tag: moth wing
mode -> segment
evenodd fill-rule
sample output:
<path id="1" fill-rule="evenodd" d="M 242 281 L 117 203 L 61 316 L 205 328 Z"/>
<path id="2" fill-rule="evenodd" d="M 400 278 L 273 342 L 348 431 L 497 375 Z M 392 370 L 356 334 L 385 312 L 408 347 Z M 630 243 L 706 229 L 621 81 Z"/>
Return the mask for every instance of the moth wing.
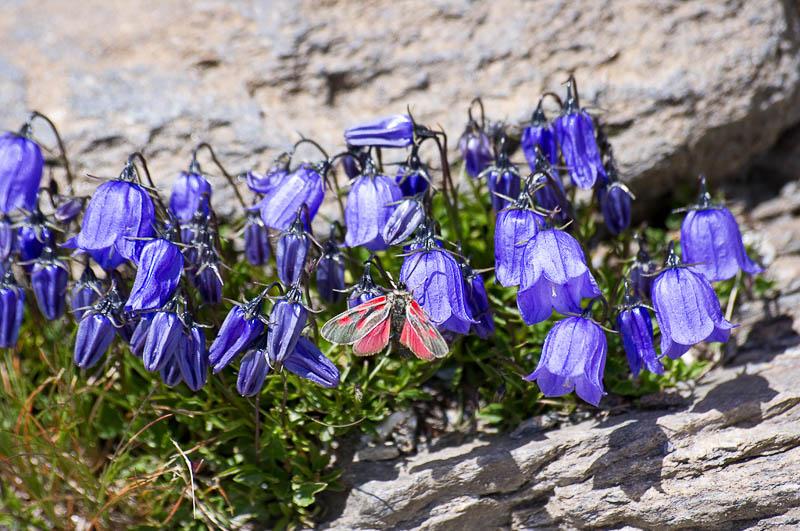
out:
<path id="1" fill-rule="evenodd" d="M 389 343 L 391 327 L 391 318 L 387 315 L 385 319 L 359 340 L 353 346 L 353 352 L 359 356 L 368 356 L 373 355 L 383 350 Z"/>
<path id="2" fill-rule="evenodd" d="M 352 344 L 363 338 L 383 322 L 388 320 L 391 310 L 391 304 L 385 295 L 367 301 L 332 318 L 321 328 L 321 334 L 324 338 L 332 343 L 341 344 Z"/>
<path id="3" fill-rule="evenodd" d="M 429 360 L 446 356 L 450 350 L 447 343 L 425 313 L 419 304 L 415 300 L 411 300 L 406 307 L 406 321 L 401 332 L 400 343 L 410 349 L 418 357 L 425 360 Z"/>

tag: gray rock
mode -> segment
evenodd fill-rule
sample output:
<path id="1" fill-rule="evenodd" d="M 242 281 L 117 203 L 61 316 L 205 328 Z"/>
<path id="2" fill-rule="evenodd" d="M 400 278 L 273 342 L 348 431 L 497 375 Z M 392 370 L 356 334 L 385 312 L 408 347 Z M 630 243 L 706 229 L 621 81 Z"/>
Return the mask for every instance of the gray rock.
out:
<path id="1" fill-rule="evenodd" d="M 16 0 L 4 6 L 0 32 L 0 83 L 0 114 L 4 127 L 17 128 L 27 107 L 40 109 L 59 122 L 79 171 L 102 175 L 117 175 L 129 151 L 143 149 L 159 182 L 166 185 L 187 163 L 193 143 L 208 140 L 232 169 L 265 168 L 276 150 L 287 147 L 301 132 L 315 137 L 333 151 L 342 144 L 341 128 L 377 114 L 402 111 L 409 104 L 420 121 L 444 126 L 454 142 L 464 124 L 466 105 L 475 94 L 484 97 L 491 117 L 515 121 L 527 119 L 542 90 L 560 90 L 568 72 L 576 72 L 584 101 L 605 119 L 621 165 L 640 198 L 661 196 L 677 183 L 703 171 L 719 180 L 774 144 L 781 132 L 800 120 L 800 33 L 796 3 L 789 0 L 706 0 L 641 2 L 630 0 L 564 2 L 560 0 L 472 2 L 432 2 L 425 0 L 361 2 L 276 1 L 265 3 L 206 1 L 190 5 L 176 1 L 132 3 L 115 0 L 73 2 Z M 219 202 L 227 204 L 232 194 L 224 191 Z"/>

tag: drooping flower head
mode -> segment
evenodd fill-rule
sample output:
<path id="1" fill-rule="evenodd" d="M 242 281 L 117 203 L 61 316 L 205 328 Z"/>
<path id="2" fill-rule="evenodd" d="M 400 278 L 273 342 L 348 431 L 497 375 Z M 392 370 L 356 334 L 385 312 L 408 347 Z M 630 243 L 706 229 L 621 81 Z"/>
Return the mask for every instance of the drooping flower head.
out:
<path id="1" fill-rule="evenodd" d="M 87 369 L 96 365 L 107 351 L 117 333 L 117 330 L 126 324 L 120 319 L 123 303 L 116 286 L 113 282 L 110 287 L 91 308 L 87 309 L 80 320 L 74 346 L 73 362 L 81 369 Z"/>
<path id="2" fill-rule="evenodd" d="M 538 147 L 535 150 L 537 155 L 536 156 L 535 168 L 533 176 L 528 178 L 529 187 L 532 184 L 535 188 L 534 196 L 538 206 L 546 210 L 552 212 L 553 219 L 564 222 L 570 218 L 572 208 L 566 195 L 563 183 L 559 174 L 548 161 Z"/>
<path id="3" fill-rule="evenodd" d="M 580 188 L 591 189 L 598 179 L 604 180 L 606 176 L 597 142 L 595 136 L 595 128 L 592 118 L 585 110 L 580 107 L 575 79 L 571 75 L 567 88 L 567 98 L 561 115 L 555 119 L 553 125 L 558 143 L 570 176 L 574 184 Z"/>
<path id="4" fill-rule="evenodd" d="M 18 209 L 32 211 L 36 205 L 38 192 L 43 172 L 44 161 L 41 150 L 38 144 L 30 138 L 31 131 L 30 124 L 25 124 L 19 134 L 7 132 L 0 135 L 0 213 L 9 214 Z"/>
<path id="5" fill-rule="evenodd" d="M 536 381 L 543 394 L 548 397 L 562 396 L 575 390 L 578 396 L 587 402 L 597 406 L 605 393 L 602 381 L 607 352 L 607 342 L 602 328 L 586 316 L 565 318 L 555 323 L 546 336 L 540 360 L 535 371 L 526 377 L 526 381 Z"/>
<path id="6" fill-rule="evenodd" d="M 352 308 L 379 296 L 383 294 L 382 290 L 373 279 L 371 272 L 372 262 L 367 262 L 364 266 L 364 271 L 358 283 L 353 287 L 348 299 L 348 307 Z"/>
<path id="7" fill-rule="evenodd" d="M 254 212 L 248 212 L 246 224 L 244 231 L 244 244 L 245 256 L 249 263 L 255 266 L 267 264 L 270 256 L 269 235 L 268 230 L 258 214 Z"/>
<path id="8" fill-rule="evenodd" d="M 188 172 L 181 172 L 173 185 L 170 198 L 169 207 L 171 214 L 181 222 L 186 223 L 190 222 L 197 213 L 208 216 L 212 190 L 211 185 L 201 172 L 197 159 L 193 159 Z"/>
<path id="9" fill-rule="evenodd" d="M 681 224 L 681 247 L 685 263 L 691 264 L 692 269 L 700 273 L 712 282 L 730 279 L 736 275 L 740 269 L 751 276 L 764 270 L 748 256 L 743 244 L 740 229 L 732 213 L 723 205 L 716 205 L 711 202 L 711 197 L 706 189 L 705 178 L 701 177 L 701 192 L 698 204 L 691 208 Z"/>
<path id="10" fill-rule="evenodd" d="M 400 148 L 410 146 L 414 140 L 415 125 L 410 116 L 405 114 L 397 114 L 369 121 L 346 129 L 344 133 L 345 140 L 347 145 L 356 147 L 367 146 L 386 148 Z"/>
<path id="11" fill-rule="evenodd" d="M 254 208 L 258 209 L 265 226 L 277 230 L 287 230 L 290 226 L 301 208 L 307 209 L 307 223 L 311 223 L 321 204 L 324 196 L 324 184 L 321 169 L 318 165 L 304 163 L 274 184 Z"/>
<path id="12" fill-rule="evenodd" d="M 464 164 L 466 173 L 471 177 L 476 178 L 491 164 L 494 159 L 491 142 L 489 137 L 485 130 L 486 123 L 481 100 L 477 97 L 470 105 L 468 112 L 468 120 L 467 125 L 459 140 L 458 145 Z M 477 102 L 481 112 L 480 121 L 475 120 L 472 115 L 472 108 Z"/>
<path id="13" fill-rule="evenodd" d="M 645 242 L 642 236 L 638 234 L 634 234 L 634 239 L 638 244 L 638 249 L 637 254 L 631 266 L 628 274 L 630 281 L 632 291 L 635 296 L 643 300 L 649 300 L 651 294 L 653 281 L 656 275 L 657 266 L 652 260 L 646 248 Z"/>
<path id="14" fill-rule="evenodd" d="M 130 295 L 125 307 L 126 311 L 143 311 L 160 309 L 172 298 L 179 284 L 184 265 L 184 260 L 180 248 L 169 240 L 162 238 L 156 238 L 145 243 L 140 253 L 136 275 Z"/>
<path id="15" fill-rule="evenodd" d="M 516 200 L 520 194 L 521 188 L 521 178 L 516 167 L 509 163 L 504 155 L 503 154 L 497 164 L 486 168 L 482 174 L 486 176 L 488 187 L 493 209 L 498 212 Z"/>
<path id="16" fill-rule="evenodd" d="M 74 317 L 76 321 L 80 322 L 85 313 L 100 297 L 102 285 L 98 280 L 91 268 L 87 265 L 84 269 L 78 281 L 73 287 L 70 294 L 69 303 Z"/>
<path id="17" fill-rule="evenodd" d="M 397 245 L 407 240 L 425 220 L 425 209 L 418 196 L 414 197 L 408 197 L 400 201 L 395 207 L 383 228 L 382 233 L 382 238 L 385 243 L 389 245 Z"/>
<path id="18" fill-rule="evenodd" d="M 485 287 L 485 283 L 481 274 L 472 269 L 467 262 L 461 262 L 462 273 L 465 283 L 467 305 L 471 314 L 476 322 L 472 326 L 471 330 L 481 339 L 485 339 L 494 333 L 495 328 L 493 315 Z"/>
<path id="19" fill-rule="evenodd" d="M 614 235 L 618 235 L 630 226 L 631 220 L 631 207 L 634 196 L 625 184 L 619 181 L 618 174 L 613 158 L 608 165 L 607 173 L 608 177 L 607 181 L 599 185 L 598 192 L 598 197 L 605 224 L 609 231 Z"/>
<path id="20" fill-rule="evenodd" d="M 142 354 L 142 359 L 146 370 L 151 371 L 160 370 L 173 360 L 178 350 L 185 347 L 183 330 L 184 326 L 177 312 L 171 309 L 155 313 L 149 325 Z"/>
<path id="21" fill-rule="evenodd" d="M 14 277 L 12 269 L 9 266 L 5 268 L 0 286 L 0 348 L 10 348 L 15 346 L 17 342 L 19 334 L 19 330 L 24 317 L 24 312 L 25 292 L 17 283 Z"/>
<path id="22" fill-rule="evenodd" d="M 398 169 L 395 179 L 404 197 L 411 197 L 423 194 L 429 189 L 431 179 L 425 167 L 420 160 L 416 153 L 416 149 L 412 149 L 412 153 L 407 164 L 401 164 Z"/>
<path id="23" fill-rule="evenodd" d="M 663 374 L 664 368 L 658 357 L 655 348 L 651 314 L 647 308 L 634 293 L 626 280 L 626 288 L 628 292 L 625 297 L 625 302 L 617 317 L 617 328 L 620 334 L 630 369 L 634 377 L 638 376 L 643 366 L 655 374 Z"/>
<path id="24" fill-rule="evenodd" d="M 210 247 L 206 247 L 200 252 L 198 260 L 190 272 L 190 280 L 192 284 L 197 290 L 201 299 L 204 303 L 213 305 L 218 304 L 222 301 L 222 296 L 223 282 L 220 271 L 220 258 L 214 249 Z"/>
<path id="25" fill-rule="evenodd" d="M 223 322 L 217 335 L 208 350 L 209 363 L 214 373 L 218 373 L 228 365 L 234 357 L 249 347 L 257 337 L 263 333 L 265 327 L 262 314 L 262 309 L 265 292 L 263 292 L 247 303 L 237 305 L 232 308 Z"/>
<path id="26" fill-rule="evenodd" d="M 302 303 L 302 295 L 299 286 L 293 286 L 285 296 L 276 301 L 269 315 L 269 330 L 267 342 L 270 360 L 278 364 L 282 363 L 294 348 L 307 322 L 308 312 Z"/>
<path id="27" fill-rule="evenodd" d="M 58 222 L 66 225 L 77 218 L 83 211 L 84 206 L 86 202 L 86 198 L 82 197 L 61 197 L 56 209 L 53 214 L 54 219 Z"/>
<path id="28" fill-rule="evenodd" d="M 237 389 L 241 396 L 255 396 L 261 391 L 267 375 L 270 369 L 268 358 L 267 335 L 263 335 L 250 350 L 244 355 L 240 364 L 237 382 Z"/>
<path id="29" fill-rule="evenodd" d="M 688 267 L 682 266 L 671 242 L 664 270 L 655 278 L 652 288 L 652 300 L 661 333 L 661 354 L 675 359 L 681 356 L 692 346 L 703 341 L 716 342 L 726 342 L 730 335 L 730 330 L 736 326 L 723 317 L 718 298 L 709 282 L 704 276 Z"/>
<path id="30" fill-rule="evenodd" d="M 400 270 L 400 280 L 408 288 L 434 324 L 444 329 L 463 334 L 468 333 L 471 326 L 476 323 L 468 306 L 465 282 L 459 265 L 453 257 L 439 246 L 431 231 L 411 245 Z"/>
<path id="31" fill-rule="evenodd" d="M 286 178 L 289 174 L 289 166 L 291 158 L 290 153 L 281 153 L 275 160 L 273 164 L 266 173 L 262 174 L 252 171 L 247 172 L 245 176 L 247 185 L 250 190 L 259 194 L 268 194 Z"/>
<path id="32" fill-rule="evenodd" d="M 317 290 L 320 296 L 325 302 L 332 303 L 336 303 L 344 298 L 345 280 L 345 271 L 344 262 L 345 258 L 340 245 L 335 239 L 335 229 L 332 228 L 329 239 L 323 245 L 322 253 L 316 265 L 316 280 Z"/>
<path id="33" fill-rule="evenodd" d="M 299 210 L 294 221 L 289 229 L 281 234 L 278 240 L 276 248 L 276 260 L 278 277 L 284 285 L 289 286 L 299 282 L 303 273 L 310 248 L 311 240 L 305 229 L 304 218 L 304 210 Z"/>
<path id="34" fill-rule="evenodd" d="M 14 241 L 19 257 L 22 262 L 29 262 L 39 257 L 42 253 L 45 247 L 53 248 L 55 244 L 55 240 L 54 233 L 48 225 L 45 217 L 38 207 L 34 207 L 33 211 L 27 216 L 19 227 Z"/>
<path id="35" fill-rule="evenodd" d="M 300 336 L 291 354 L 284 360 L 283 365 L 287 370 L 305 379 L 327 388 L 332 388 L 338 386 L 340 379 L 340 373 L 338 369 L 319 349 L 314 343 L 304 336 Z"/>
<path id="36" fill-rule="evenodd" d="M 62 316 L 65 311 L 68 272 L 65 264 L 55 257 L 51 249 L 48 247 L 43 250 L 42 256 L 35 261 L 31 274 L 31 285 L 40 311 L 47 320 L 55 320 Z"/>
<path id="37" fill-rule="evenodd" d="M 191 316 L 185 314 L 183 319 L 185 328 L 183 338 L 186 347 L 178 349 L 175 357 L 182 379 L 191 390 L 196 391 L 203 387 L 207 381 L 208 357 L 206 348 L 205 335 L 202 328 L 192 323 Z"/>
<path id="38" fill-rule="evenodd" d="M 187 347 L 184 341 L 179 343 L 175 352 L 167 361 L 164 366 L 159 369 L 160 376 L 165 385 L 169 387 L 176 387 L 182 380 L 182 374 L 178 362 L 179 352 Z"/>
<path id="39" fill-rule="evenodd" d="M 395 203 L 402 198 L 402 193 L 395 181 L 384 175 L 378 174 L 372 166 L 368 164 L 364 172 L 352 182 L 345 210 L 345 224 L 347 228 L 345 244 L 350 247 L 363 246 L 369 250 L 374 251 L 386 249 L 387 245 L 382 236 L 382 231 L 395 207 Z"/>
<path id="40" fill-rule="evenodd" d="M 494 244 L 495 262 L 495 273 L 497 282 L 506 287 L 519 285 L 522 272 L 522 257 L 527 244 L 545 224 L 545 218 L 531 208 L 527 193 L 521 195 L 520 201 L 497 213 Z"/>
<path id="41" fill-rule="evenodd" d="M 556 166 L 558 163 L 558 148 L 554 131 L 552 127 L 548 122 L 542 106 L 542 100 L 540 99 L 539 103 L 533 113 L 529 124 L 523 131 L 521 138 L 521 147 L 532 172 L 537 172 L 537 150 L 541 152 L 551 166 Z"/>
<path id="42" fill-rule="evenodd" d="M 135 182 L 137 174 L 132 162 L 128 162 L 123 170 L 119 178 L 102 184 L 97 189 L 90 200 L 83 218 L 81 231 L 78 235 L 76 241 L 78 247 L 93 254 L 100 253 L 107 254 L 114 251 L 127 260 L 135 261 L 145 242 L 140 239 L 154 236 L 155 212 L 152 199 L 144 188 Z"/>
<path id="43" fill-rule="evenodd" d="M 555 228 L 540 229 L 535 236 L 527 243 L 523 252 L 521 282 L 517 298 L 518 306 L 525 323 L 530 325 L 543 321 L 550 317 L 553 309 L 563 314 L 581 312 L 581 299 L 599 297 L 601 293 L 587 265 L 583 251 L 578 241 L 567 233 Z"/>

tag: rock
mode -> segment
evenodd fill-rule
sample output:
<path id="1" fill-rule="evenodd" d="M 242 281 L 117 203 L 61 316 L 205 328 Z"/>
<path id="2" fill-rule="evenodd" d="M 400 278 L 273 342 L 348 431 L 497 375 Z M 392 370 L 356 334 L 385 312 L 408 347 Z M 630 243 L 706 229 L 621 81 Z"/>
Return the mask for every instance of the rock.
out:
<path id="1" fill-rule="evenodd" d="M 404 110 L 408 104 L 421 122 L 443 125 L 450 134 L 452 147 L 464 124 L 466 107 L 473 96 L 483 96 L 491 118 L 526 121 L 542 90 L 560 90 L 568 72 L 576 72 L 584 102 L 604 119 L 625 175 L 632 179 L 637 196 L 647 199 L 667 193 L 676 182 L 703 172 L 721 179 L 770 147 L 784 130 L 800 122 L 800 34 L 797 3 L 787 0 L 649 2 L 614 0 L 608 2 L 545 0 L 532 4 L 514 0 L 487 2 L 380 1 L 365 3 L 304 1 L 257 3 L 210 0 L 190 5 L 176 0 L 129 3 L 118 0 L 74 2 L 16 0 L 4 6 L 0 31 L 0 106 L 0 124 L 16 130 L 30 107 L 51 115 L 60 125 L 79 172 L 116 176 L 129 152 L 143 149 L 159 182 L 165 184 L 188 164 L 191 146 L 201 140 L 211 142 L 231 169 L 265 168 L 276 151 L 288 147 L 300 132 L 317 138 L 332 151 L 342 146 L 342 127 L 376 115 Z M 233 196 L 216 180 L 224 204 Z"/>

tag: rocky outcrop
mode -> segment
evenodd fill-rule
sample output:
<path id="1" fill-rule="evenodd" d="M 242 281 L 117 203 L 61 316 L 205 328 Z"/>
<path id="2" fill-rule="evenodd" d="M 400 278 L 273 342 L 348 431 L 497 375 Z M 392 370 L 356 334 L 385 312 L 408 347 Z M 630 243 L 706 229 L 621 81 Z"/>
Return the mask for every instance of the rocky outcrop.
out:
<path id="1" fill-rule="evenodd" d="M 233 168 L 265 167 L 274 151 L 290 144 L 301 131 L 332 147 L 340 145 L 342 127 L 377 114 L 403 111 L 409 104 L 422 122 L 442 124 L 453 136 L 460 134 L 470 98 L 482 95 L 493 118 L 525 121 L 543 89 L 559 90 L 569 71 L 579 78 L 584 102 L 605 119 L 623 169 L 631 180 L 648 183 L 635 189 L 640 196 L 660 196 L 681 178 L 691 178 L 701 171 L 720 179 L 772 145 L 784 129 L 800 121 L 800 25 L 797 4 L 791 0 L 639 1 L 496 0 L 491 2 L 409 0 L 343 1 L 205 2 L 92 0 L 77 2 L 15 0 L 3 6 L 0 28 L 0 124 L 15 128 L 32 106 L 52 115 L 60 124 L 80 169 L 99 175 L 116 175 L 129 151 L 144 149 L 158 178 L 164 183 L 187 164 L 191 145 L 202 139 L 213 143 Z"/>
<path id="2" fill-rule="evenodd" d="M 511 434 L 480 439 L 422 452 L 405 460 L 356 463 L 346 468 L 350 492 L 336 515 L 329 515 L 328 529 L 461 529 L 622 528 L 668 529 L 689 528 L 742 529 L 795 528 L 800 525 L 800 282 L 800 189 L 794 181 L 785 186 L 781 194 L 752 210 L 761 240 L 760 245 L 772 263 L 768 273 L 776 282 L 779 295 L 773 298 L 748 302 L 742 306 L 734 345 L 728 345 L 721 367 L 709 371 L 696 385 L 661 396 L 644 397 L 637 409 L 552 429 L 552 424 L 533 419 Z"/>

